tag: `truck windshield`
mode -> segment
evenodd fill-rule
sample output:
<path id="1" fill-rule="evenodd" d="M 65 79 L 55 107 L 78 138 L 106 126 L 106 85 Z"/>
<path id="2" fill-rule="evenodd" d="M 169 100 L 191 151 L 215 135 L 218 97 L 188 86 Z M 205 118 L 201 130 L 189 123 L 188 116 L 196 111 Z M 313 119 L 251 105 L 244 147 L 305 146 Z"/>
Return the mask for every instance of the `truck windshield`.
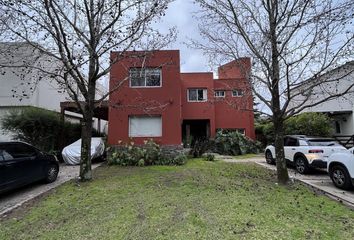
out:
<path id="1" fill-rule="evenodd" d="M 309 145 L 312 146 L 342 146 L 339 143 L 334 140 L 330 139 L 310 139 L 312 140 L 308 140 Z"/>

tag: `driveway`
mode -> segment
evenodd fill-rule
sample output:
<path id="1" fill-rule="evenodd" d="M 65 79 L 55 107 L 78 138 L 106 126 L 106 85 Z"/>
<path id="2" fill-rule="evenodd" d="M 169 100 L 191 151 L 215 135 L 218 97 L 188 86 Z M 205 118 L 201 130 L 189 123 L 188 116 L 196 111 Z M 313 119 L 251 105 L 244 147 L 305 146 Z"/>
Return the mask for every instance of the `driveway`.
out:
<path id="1" fill-rule="evenodd" d="M 14 209 L 20 206 L 26 202 L 68 181 L 79 176 L 79 166 L 72 166 L 61 164 L 59 173 L 58 177 L 56 181 L 50 184 L 45 184 L 40 182 L 36 183 L 23 187 L 19 189 L 16 189 L 10 192 L 0 195 L 0 216 L 1 216 Z M 99 166 L 102 163 L 97 163 L 92 165 L 93 169 Z"/>
<path id="2" fill-rule="evenodd" d="M 288 168 L 290 178 L 296 179 L 312 187 L 316 190 L 319 190 L 329 197 L 345 204 L 353 208 L 354 208 L 354 191 L 346 191 L 335 187 L 332 182 L 326 171 L 318 170 L 314 170 L 311 174 L 303 175 L 297 173 L 294 169 Z M 260 157 L 245 159 L 240 159 L 236 160 L 231 157 L 227 156 L 221 156 L 217 158 L 226 162 L 238 163 L 245 162 L 254 162 L 266 168 L 276 171 L 276 166 L 267 164 L 264 157 Z"/>

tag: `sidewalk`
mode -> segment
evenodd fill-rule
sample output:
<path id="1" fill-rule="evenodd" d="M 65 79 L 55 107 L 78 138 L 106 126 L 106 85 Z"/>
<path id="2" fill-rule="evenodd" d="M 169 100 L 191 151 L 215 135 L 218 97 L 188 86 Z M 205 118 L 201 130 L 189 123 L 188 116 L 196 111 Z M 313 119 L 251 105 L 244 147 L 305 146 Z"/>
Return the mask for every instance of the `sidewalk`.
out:
<path id="1" fill-rule="evenodd" d="M 48 184 L 41 182 L 35 183 L 12 191 L 4 194 L 0 195 L 0 216 L 1 216 L 9 212 L 27 202 L 64 183 L 79 176 L 79 166 L 72 166 L 61 164 L 59 174 L 57 179 L 55 182 Z M 97 163 L 92 165 L 92 169 L 93 169 L 101 165 L 101 163 Z"/>
<path id="2" fill-rule="evenodd" d="M 321 192 L 329 197 L 342 203 L 354 209 L 354 190 L 348 191 L 339 189 L 334 186 L 331 180 L 326 171 L 316 170 L 312 173 L 307 175 L 302 175 L 296 172 L 294 169 L 288 168 L 289 177 L 300 181 L 312 187 L 316 190 Z M 253 162 L 266 168 L 271 170 L 276 171 L 276 166 L 267 164 L 264 157 L 258 157 L 246 159 L 234 159 L 229 156 L 218 156 L 217 159 L 222 161 L 234 163 L 238 163 Z"/>

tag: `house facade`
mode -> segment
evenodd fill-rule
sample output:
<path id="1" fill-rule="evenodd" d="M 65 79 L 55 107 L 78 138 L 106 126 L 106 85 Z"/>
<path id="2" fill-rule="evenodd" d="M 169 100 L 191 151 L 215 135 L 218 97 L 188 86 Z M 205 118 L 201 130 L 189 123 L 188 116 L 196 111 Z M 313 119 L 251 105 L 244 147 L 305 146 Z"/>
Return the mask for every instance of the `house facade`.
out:
<path id="1" fill-rule="evenodd" d="M 134 51 L 125 53 L 121 57 L 118 52 L 113 52 L 111 58 L 120 59 L 112 66 L 110 78 L 110 90 L 113 90 L 119 86 L 119 90 L 112 93 L 109 99 L 109 114 L 108 143 L 114 145 L 133 140 L 136 144 L 141 144 L 148 139 L 152 139 L 162 145 L 178 145 L 199 138 L 213 138 L 218 129 L 226 129 L 232 131 L 239 131 L 252 139 L 255 139 L 253 112 L 253 99 L 250 86 L 247 80 L 250 70 L 250 58 L 245 58 L 233 61 L 218 68 L 219 79 L 213 79 L 213 72 L 193 73 L 180 73 L 180 56 L 178 50 L 162 50 L 164 51 L 140 52 Z"/>
<path id="2" fill-rule="evenodd" d="M 61 64 L 51 57 L 40 53 L 38 49 L 27 43 L 23 42 L 11 42 L 7 43 L 0 43 L 0 141 L 9 141 L 14 139 L 14 134 L 10 132 L 6 132 L 2 130 L 1 119 L 13 110 L 20 110 L 30 106 L 44 109 L 60 113 L 61 111 L 61 103 L 71 99 L 65 89 L 54 79 L 43 73 L 40 69 L 50 72 L 54 72 L 53 69 L 57 69 Z M 64 116 L 65 120 L 76 123 L 80 123 L 81 115 L 67 111 L 62 112 Z M 106 121 L 100 123 L 100 130 L 103 131 Z M 97 95 L 104 94 L 100 92 L 107 91 L 103 87 L 101 91 L 97 91 Z M 92 125 L 97 129 L 97 119 Z"/>
<path id="3" fill-rule="evenodd" d="M 319 77 L 319 82 L 323 81 L 325 83 L 320 83 L 311 89 L 310 94 L 305 94 L 305 96 L 300 93 L 308 91 L 309 88 L 306 82 L 297 88 L 293 93 L 295 96 L 289 107 L 296 107 L 306 99 L 305 104 L 309 105 L 320 102 L 320 103 L 306 108 L 301 112 L 316 112 L 323 113 L 332 118 L 333 136 L 345 146 L 351 148 L 354 144 L 354 114 L 353 116 L 354 108 L 354 61 L 350 61 L 326 73 Z M 329 96 L 336 96 L 332 98 L 326 101 Z"/>

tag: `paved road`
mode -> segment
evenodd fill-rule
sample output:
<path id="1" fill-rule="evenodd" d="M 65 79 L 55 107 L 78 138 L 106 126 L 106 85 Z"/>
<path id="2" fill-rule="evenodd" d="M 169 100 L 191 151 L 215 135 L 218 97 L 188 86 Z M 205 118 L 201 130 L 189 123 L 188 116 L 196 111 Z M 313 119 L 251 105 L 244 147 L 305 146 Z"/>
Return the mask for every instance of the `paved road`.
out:
<path id="1" fill-rule="evenodd" d="M 298 173 L 293 169 L 289 168 L 289 175 L 290 177 L 301 181 L 313 187 L 318 190 L 322 191 L 324 194 L 349 206 L 354 208 L 354 191 L 346 191 L 335 187 L 332 182 L 326 171 L 314 170 L 313 173 L 306 175 L 302 175 Z M 218 159 L 228 162 L 238 163 L 243 162 L 254 162 L 266 168 L 276 171 L 275 165 L 271 165 L 267 164 L 264 158 L 260 157 L 245 159 L 236 160 L 231 157 L 225 156 L 225 158 L 217 156 Z"/>
<path id="2" fill-rule="evenodd" d="M 26 202 L 64 183 L 65 182 L 77 177 L 79 173 L 79 166 L 69 166 L 61 163 L 58 177 L 56 181 L 50 184 L 45 184 L 40 182 L 32 184 L 16 190 L 0 195 L 0 216 L 5 214 L 10 211 L 20 206 Z M 97 167 L 101 164 L 99 163 L 91 165 L 93 169 Z"/>

